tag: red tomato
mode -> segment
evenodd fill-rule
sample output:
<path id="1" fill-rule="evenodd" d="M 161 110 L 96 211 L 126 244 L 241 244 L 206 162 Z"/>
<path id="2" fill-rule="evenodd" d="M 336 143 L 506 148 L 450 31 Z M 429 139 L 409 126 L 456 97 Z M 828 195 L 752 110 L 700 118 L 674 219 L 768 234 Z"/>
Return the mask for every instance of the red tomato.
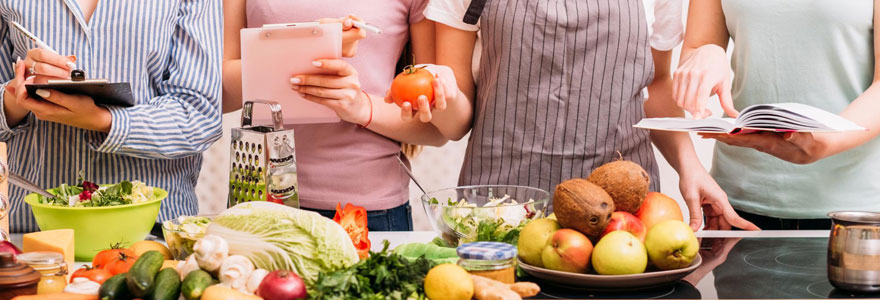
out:
<path id="1" fill-rule="evenodd" d="M 132 255 L 128 255 L 124 252 L 122 252 L 113 260 L 104 265 L 103 268 L 109 271 L 113 275 L 115 275 L 123 273 L 127 273 L 131 267 L 137 259 L 137 257 Z"/>
<path id="2" fill-rule="evenodd" d="M 344 209 L 344 211 L 338 202 L 336 209 L 336 213 L 333 220 L 342 226 L 349 235 L 361 259 L 366 258 L 369 254 L 371 243 L 368 238 L 367 215 L 365 208 L 347 203 Z"/>
<path id="3" fill-rule="evenodd" d="M 135 253 L 128 249 L 122 248 L 120 244 L 118 243 L 111 246 L 112 248 L 101 251 L 94 256 L 92 262 L 92 267 L 97 268 L 102 268 L 108 263 L 115 260 L 119 257 L 120 253 L 124 253 L 128 256 L 135 257 Z"/>
<path id="4" fill-rule="evenodd" d="M 405 102 L 409 102 L 416 111 L 418 107 L 418 97 L 423 95 L 427 97 L 429 104 L 434 104 L 434 96 L 433 83 L 434 77 L 432 73 L 422 67 L 417 68 L 412 66 L 407 66 L 404 71 L 395 77 L 391 85 L 390 96 L 399 107 Z"/>
<path id="5" fill-rule="evenodd" d="M 108 279 L 114 275 L 111 272 L 105 269 L 97 268 L 93 268 L 86 266 L 75 271 L 72 275 L 70 281 L 72 283 L 74 278 L 82 277 L 90 280 L 97 283 L 101 284 Z"/>

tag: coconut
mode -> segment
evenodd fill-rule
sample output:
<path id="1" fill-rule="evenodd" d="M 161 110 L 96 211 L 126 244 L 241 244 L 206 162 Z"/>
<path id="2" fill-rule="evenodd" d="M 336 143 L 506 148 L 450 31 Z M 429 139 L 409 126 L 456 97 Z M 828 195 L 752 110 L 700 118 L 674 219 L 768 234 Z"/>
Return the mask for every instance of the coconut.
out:
<path id="1" fill-rule="evenodd" d="M 639 165 L 633 162 L 624 160 L 618 160 L 603 165 L 595 169 L 586 179 L 604 189 L 611 196 L 618 211 L 623 211 L 634 214 L 638 211 L 649 190 L 650 182 L 650 178 L 647 172 Z"/>
<path id="2" fill-rule="evenodd" d="M 595 243 L 609 222 L 614 211 L 614 202 L 606 191 L 585 179 L 578 178 L 568 180 L 557 185 L 553 201 L 554 210 L 559 223 L 562 227 L 576 230 L 584 234 Z"/>

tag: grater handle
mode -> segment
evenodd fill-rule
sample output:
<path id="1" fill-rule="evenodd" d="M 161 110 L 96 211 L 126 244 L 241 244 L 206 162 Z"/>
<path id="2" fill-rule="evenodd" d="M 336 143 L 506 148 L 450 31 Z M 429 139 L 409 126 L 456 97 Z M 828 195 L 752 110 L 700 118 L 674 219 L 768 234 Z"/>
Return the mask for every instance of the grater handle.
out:
<path id="1" fill-rule="evenodd" d="M 241 121 L 241 127 L 252 126 L 253 120 L 252 116 L 253 114 L 253 105 L 256 103 L 264 104 L 268 105 L 272 115 L 273 127 L 274 131 L 280 131 L 284 129 L 282 112 L 280 103 L 274 101 L 268 100 L 249 100 L 244 102 Z"/>

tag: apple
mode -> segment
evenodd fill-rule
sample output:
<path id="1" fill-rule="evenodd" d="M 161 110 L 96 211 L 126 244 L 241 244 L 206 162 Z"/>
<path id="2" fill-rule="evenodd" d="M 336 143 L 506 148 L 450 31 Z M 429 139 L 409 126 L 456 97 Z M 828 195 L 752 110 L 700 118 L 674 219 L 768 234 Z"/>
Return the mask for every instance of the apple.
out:
<path id="1" fill-rule="evenodd" d="M 666 220 L 675 220 L 684 221 L 680 207 L 674 199 L 661 193 L 655 192 L 649 192 L 646 197 L 636 215 L 648 231 L 655 225 Z"/>
<path id="2" fill-rule="evenodd" d="M 542 258 L 542 252 L 552 234 L 561 228 L 557 221 L 549 218 L 543 218 L 530 221 L 520 233 L 517 245 L 518 253 L 523 262 L 533 266 L 543 267 Z"/>
<path id="3" fill-rule="evenodd" d="M 578 231 L 571 229 L 558 229 L 551 237 L 548 241 L 542 253 L 542 261 L 545 268 L 554 270 L 578 273 L 584 273 L 588 271 L 589 267 L 591 254 L 593 250 L 593 245 L 587 237 Z"/>
<path id="4" fill-rule="evenodd" d="M 600 237 L 603 237 L 609 233 L 614 231 L 621 230 L 629 232 L 638 238 L 643 243 L 644 243 L 647 230 L 640 220 L 630 213 L 622 211 L 617 211 L 612 213 L 611 219 Z"/>
<path id="5" fill-rule="evenodd" d="M 622 275 L 643 273 L 647 267 L 648 259 L 645 247 L 638 238 L 626 231 L 618 230 L 610 233 L 599 240 L 594 249 L 592 259 L 592 264 L 595 271 L 601 275 Z"/>
<path id="6" fill-rule="evenodd" d="M 682 221 L 678 220 L 668 220 L 657 224 L 648 231 L 645 244 L 647 248 L 649 258 L 653 265 L 662 270 L 680 269 L 689 266 L 695 258 L 699 250 L 699 242 L 690 226 Z"/>

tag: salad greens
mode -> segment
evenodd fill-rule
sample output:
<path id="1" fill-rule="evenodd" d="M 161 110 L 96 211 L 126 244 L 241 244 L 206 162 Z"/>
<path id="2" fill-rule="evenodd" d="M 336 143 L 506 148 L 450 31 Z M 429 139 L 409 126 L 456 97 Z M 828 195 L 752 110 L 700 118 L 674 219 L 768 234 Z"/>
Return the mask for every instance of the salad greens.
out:
<path id="1" fill-rule="evenodd" d="M 92 182 L 80 179 L 80 185 L 73 185 L 63 184 L 59 187 L 48 191 L 56 197 L 50 198 L 39 196 L 39 203 L 57 206 L 80 207 L 94 207 L 113 206 L 146 202 L 151 201 L 156 199 L 152 188 L 139 181 L 124 181 L 111 185 L 99 186 Z"/>
<path id="2" fill-rule="evenodd" d="M 481 207 L 464 199 L 458 200 L 448 199 L 442 208 L 441 217 L 443 222 L 454 231 L 463 235 L 458 240 L 459 245 L 466 243 L 478 241 L 487 241 L 502 242 L 517 245 L 519 234 L 523 227 L 538 213 L 533 199 L 523 203 L 518 203 L 507 195 L 501 198 L 490 198 L 488 202 Z M 436 205 L 441 205 L 439 200 L 432 198 L 429 204 Z"/>
<path id="3" fill-rule="evenodd" d="M 412 261 L 396 253 L 388 252 L 389 242 L 385 239 L 383 250 L 377 253 L 371 252 L 370 257 L 350 267 L 332 272 L 326 273 L 320 273 L 315 283 L 308 292 L 310 299 L 320 299 L 332 300 L 355 299 L 383 300 L 426 299 L 423 283 L 428 271 L 433 267 L 433 263 L 423 256 L 419 257 Z"/>

